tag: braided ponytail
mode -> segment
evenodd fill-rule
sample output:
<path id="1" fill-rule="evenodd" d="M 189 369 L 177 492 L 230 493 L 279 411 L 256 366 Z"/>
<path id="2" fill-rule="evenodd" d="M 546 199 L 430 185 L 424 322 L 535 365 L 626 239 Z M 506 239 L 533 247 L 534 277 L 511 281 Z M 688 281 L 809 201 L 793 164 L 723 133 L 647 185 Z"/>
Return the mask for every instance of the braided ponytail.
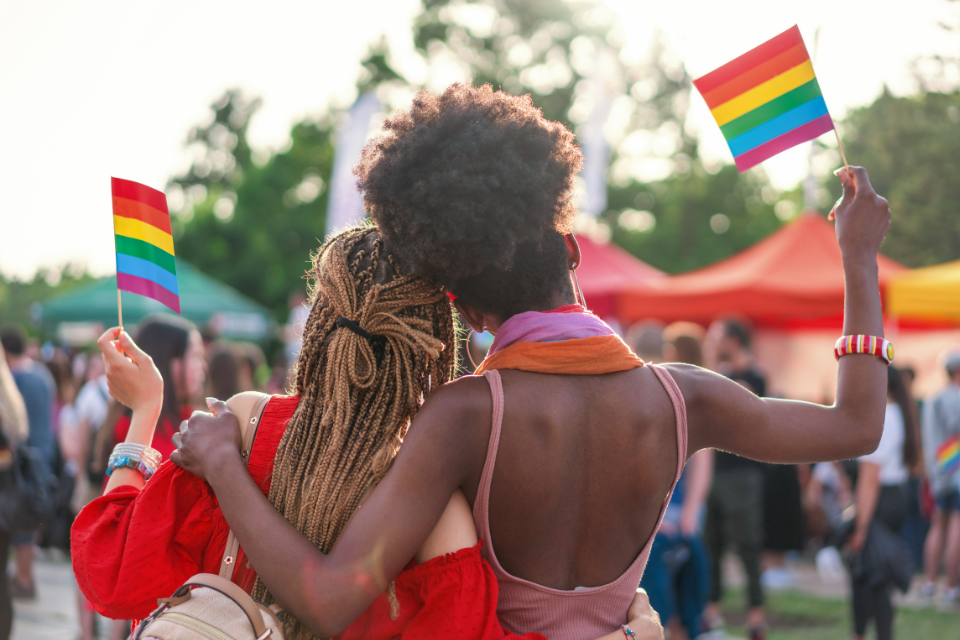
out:
<path id="1" fill-rule="evenodd" d="M 303 347 L 298 360 L 294 390 L 301 398 L 277 450 L 269 499 L 282 515 L 324 552 L 329 552 L 367 490 L 381 481 L 394 458 L 409 425 L 429 387 L 451 380 L 456 369 L 455 324 L 451 305 L 443 289 L 435 283 L 402 274 L 392 257 L 386 253 L 376 227 L 358 227 L 343 232 L 328 240 L 314 258 L 310 296 L 312 307 L 304 328 Z M 289 616 L 285 632 L 293 639 L 312 637 L 304 625 Z M 268 603 L 274 600 L 258 578 L 253 597 Z M 355 322 L 360 332 L 343 326 L 342 318 Z"/>

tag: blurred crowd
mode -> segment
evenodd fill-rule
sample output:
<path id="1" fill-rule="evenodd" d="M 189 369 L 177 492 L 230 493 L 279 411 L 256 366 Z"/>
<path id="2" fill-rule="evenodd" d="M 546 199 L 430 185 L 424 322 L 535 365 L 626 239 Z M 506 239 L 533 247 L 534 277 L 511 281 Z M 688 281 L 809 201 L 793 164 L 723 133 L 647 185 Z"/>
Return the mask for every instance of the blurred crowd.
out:
<path id="1" fill-rule="evenodd" d="M 74 517 L 85 504 L 102 494 L 107 460 L 115 444 L 123 441 L 130 424 L 130 411 L 111 398 L 100 352 L 95 345 L 85 349 L 72 349 L 30 339 L 22 327 L 13 324 L 0 328 L 0 459 L 0 557 L 13 556 L 13 572 L 9 579 L 0 579 L 0 640 L 9 639 L 12 623 L 12 598 L 35 599 L 37 586 L 34 575 L 34 557 L 37 549 L 58 549 L 68 554 L 70 529 Z M 196 409 L 205 409 L 204 397 L 227 398 L 246 390 L 281 393 L 286 389 L 291 362 L 287 352 L 297 355 L 298 334 L 294 330 L 271 368 L 258 344 L 217 339 L 177 316 L 159 315 L 142 320 L 134 333 L 135 340 L 152 358 L 164 381 L 163 407 L 152 445 L 167 458 L 174 447 L 171 440 L 180 423 Z M 36 528 L 9 530 L 24 525 L 7 516 L 5 496 L 24 484 L 23 459 L 29 454 L 40 462 L 27 480 L 42 489 L 45 512 Z M 129 634 L 129 623 L 117 620 L 98 630 L 95 612 L 77 589 L 77 609 L 80 622 L 80 640 L 92 640 L 97 637 L 124 638 Z"/>
<path id="2" fill-rule="evenodd" d="M 942 359 L 949 383 L 938 393 L 921 401 L 912 395 L 913 371 L 908 367 L 888 368 L 888 398 L 883 435 L 877 451 L 856 460 L 794 465 L 760 463 L 719 451 L 700 451 L 691 458 L 668 507 L 642 582 L 673 639 L 724 637 L 723 584 L 724 554 L 733 553 L 741 564 L 746 581 L 746 625 L 751 638 L 766 638 L 765 591 L 793 587 L 797 577 L 789 565 L 805 556 L 815 561 L 823 580 L 849 579 L 855 638 L 863 638 L 869 625 L 875 625 L 878 639 L 892 638 L 892 590 L 907 590 L 915 573 L 922 573 L 920 595 L 950 608 L 960 604 L 960 496 L 960 352 L 947 352 Z M 704 366 L 735 381 L 758 396 L 768 396 L 766 376 L 753 359 L 750 326 L 736 319 L 721 319 L 707 329 L 688 323 L 635 325 L 627 332 L 626 339 L 646 362 L 678 362 Z M 946 580 L 938 581 L 943 568 Z"/>
<path id="3" fill-rule="evenodd" d="M 913 372 L 908 368 L 889 367 L 887 410 L 882 440 L 876 452 L 856 460 L 800 465 L 763 464 L 711 449 L 696 453 L 690 460 L 667 508 L 642 581 L 672 640 L 723 637 L 726 617 L 742 616 L 723 608 L 724 556 L 731 553 L 742 566 L 747 600 L 745 624 L 753 638 L 766 638 L 765 592 L 792 587 L 797 577 L 791 567 L 799 557 L 812 559 L 825 580 L 850 580 L 855 637 L 863 636 L 867 625 L 875 624 L 880 638 L 891 638 L 893 612 L 891 592 L 908 587 L 915 573 L 921 574 L 919 594 L 945 606 L 957 606 L 960 594 L 960 351 L 942 359 L 949 383 L 936 395 L 920 400 L 912 397 Z M 13 598 L 36 598 L 33 564 L 36 548 L 58 548 L 68 554 L 70 523 L 82 507 L 101 493 L 108 454 L 130 426 L 129 412 L 110 396 L 99 351 L 37 343 L 19 325 L 0 328 L 0 553 L 13 558 L 12 576 L 0 582 L 0 640 L 10 637 Z M 152 358 L 164 380 L 164 399 L 152 446 L 168 457 L 173 448 L 172 437 L 181 422 L 208 397 L 225 399 L 245 390 L 283 393 L 299 346 L 299 331 L 306 309 L 300 297 L 291 301 L 291 320 L 272 366 L 256 344 L 215 339 L 178 317 L 163 315 L 145 318 L 133 337 Z M 646 361 L 684 363 L 704 367 L 733 380 L 760 397 L 769 395 L 765 373 L 753 359 L 750 326 L 736 319 L 722 319 L 705 328 L 693 323 L 641 323 L 625 331 L 625 340 Z M 20 529 L 22 520 L 10 515 L 5 496 L 23 481 L 28 466 L 34 482 L 45 491 L 45 512 L 37 527 Z M 125 637 L 130 627 L 121 620 L 98 632 L 95 611 L 76 591 L 81 640 Z M 481 334 L 465 342 L 465 364 L 482 359 L 492 337 Z M 893 569 L 878 570 L 876 556 L 899 561 Z"/>

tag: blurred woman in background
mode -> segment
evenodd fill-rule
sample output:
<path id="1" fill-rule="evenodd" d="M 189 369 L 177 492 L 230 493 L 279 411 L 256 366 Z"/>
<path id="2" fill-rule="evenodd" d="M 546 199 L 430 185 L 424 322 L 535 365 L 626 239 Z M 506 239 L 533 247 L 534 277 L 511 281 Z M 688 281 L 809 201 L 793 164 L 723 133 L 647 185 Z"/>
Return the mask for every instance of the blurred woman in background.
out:
<path id="1" fill-rule="evenodd" d="M 251 391 L 254 387 L 243 388 L 240 383 L 240 369 L 241 365 L 235 345 L 221 340 L 213 344 L 208 367 L 208 396 L 218 398 L 229 398 L 242 391 Z"/>
<path id="2" fill-rule="evenodd" d="M 162 454 L 165 461 L 176 448 L 171 440 L 180 423 L 190 417 L 204 389 L 207 367 L 201 335 L 193 324 L 178 317 L 167 315 L 158 315 L 144 320 L 141 324 L 136 340 L 141 349 L 150 355 L 164 382 L 162 407 L 158 419 L 151 446 Z M 105 422 L 105 426 L 115 425 L 106 432 L 113 437 L 107 446 L 98 446 L 98 452 L 109 453 L 115 443 L 124 441 L 131 424 L 130 412 L 116 402 Z M 104 469 L 107 458 L 102 456 Z"/>
<path id="3" fill-rule="evenodd" d="M 858 458 L 855 492 L 856 519 L 854 531 L 848 547 L 851 552 L 859 555 L 864 547 L 871 525 L 878 522 L 896 534 L 905 522 L 907 514 L 907 499 L 906 486 L 909 476 L 909 468 L 916 464 L 918 456 L 916 426 L 908 395 L 899 371 L 891 365 L 888 369 L 888 396 L 883 433 L 878 447 L 874 453 Z M 889 640 L 892 636 L 893 609 L 891 599 L 892 583 L 888 580 L 878 583 L 852 576 L 852 600 L 855 638 L 864 639 L 868 622 L 873 618 L 876 622 L 878 640 Z"/>

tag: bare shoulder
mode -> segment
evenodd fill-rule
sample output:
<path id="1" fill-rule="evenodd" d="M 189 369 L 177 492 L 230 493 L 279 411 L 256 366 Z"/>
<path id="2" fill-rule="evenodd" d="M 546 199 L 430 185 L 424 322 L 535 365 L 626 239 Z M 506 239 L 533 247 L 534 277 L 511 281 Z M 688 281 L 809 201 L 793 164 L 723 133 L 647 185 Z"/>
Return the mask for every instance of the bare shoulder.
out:
<path id="1" fill-rule="evenodd" d="M 454 428 L 469 428 L 477 421 L 489 420 L 492 414 L 492 398 L 489 385 L 486 380 L 478 376 L 466 376 L 445 384 L 431 393 L 420 409 L 414 422 L 442 422 Z"/>
<path id="2" fill-rule="evenodd" d="M 448 460 L 456 460 L 466 473 L 478 463 L 481 468 L 485 457 L 492 419 L 492 399 L 488 383 L 483 378 L 468 376 L 448 383 L 433 391 L 421 407 L 410 426 L 399 456 L 421 450 L 427 450 Z"/>
<path id="3" fill-rule="evenodd" d="M 698 404 L 715 392 L 718 385 L 724 385 L 728 380 L 719 374 L 698 366 L 678 363 L 662 365 L 671 375 L 677 384 L 683 397 L 688 409 Z"/>
<path id="4" fill-rule="evenodd" d="M 254 391 L 240 392 L 226 401 L 227 406 L 233 414 L 242 420 L 249 416 L 258 400 L 266 396 L 266 394 Z"/>

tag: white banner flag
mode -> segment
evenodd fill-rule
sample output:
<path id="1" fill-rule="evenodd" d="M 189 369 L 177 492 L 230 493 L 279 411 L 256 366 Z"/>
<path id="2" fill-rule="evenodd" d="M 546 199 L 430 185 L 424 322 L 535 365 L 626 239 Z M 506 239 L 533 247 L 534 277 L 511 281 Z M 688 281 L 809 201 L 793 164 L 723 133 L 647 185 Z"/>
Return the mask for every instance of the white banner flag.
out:
<path id="1" fill-rule="evenodd" d="M 361 196 L 356 187 L 356 178 L 352 172 L 352 168 L 357 161 L 368 136 L 371 118 L 380 110 L 381 104 L 372 92 L 360 95 L 349 111 L 349 122 L 337 135 L 326 221 L 326 233 L 359 223 L 365 216 Z"/>

